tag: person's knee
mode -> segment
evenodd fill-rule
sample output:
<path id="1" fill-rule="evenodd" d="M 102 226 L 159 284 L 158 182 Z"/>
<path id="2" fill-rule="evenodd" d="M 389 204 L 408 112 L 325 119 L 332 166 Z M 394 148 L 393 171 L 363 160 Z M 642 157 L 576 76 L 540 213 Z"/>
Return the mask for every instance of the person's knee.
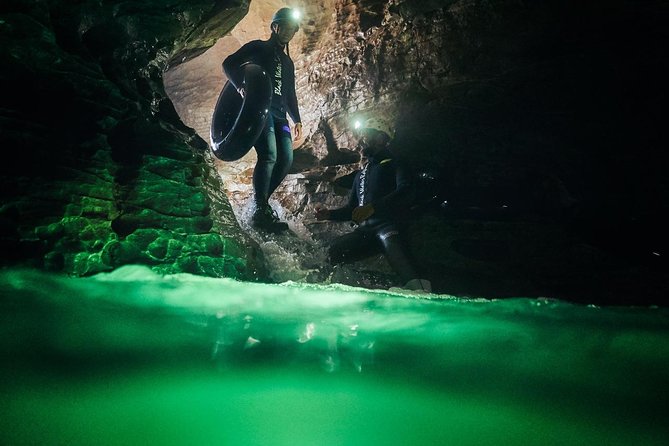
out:
<path id="1" fill-rule="evenodd" d="M 257 154 L 257 165 L 271 165 L 273 166 L 277 161 L 277 156 L 276 151 L 265 151 L 267 152 Z"/>
<path id="2" fill-rule="evenodd" d="M 293 159 L 293 152 L 292 145 L 290 140 L 279 141 L 280 147 L 280 151 L 278 148 L 277 151 L 276 160 L 281 166 L 287 169 L 292 165 Z"/>
<path id="3" fill-rule="evenodd" d="M 277 160 L 277 148 L 276 143 L 274 140 L 274 131 L 269 131 L 269 132 L 262 134 L 256 144 L 257 161 L 256 165 L 274 165 Z"/>
<path id="4" fill-rule="evenodd" d="M 378 233 L 378 238 L 381 243 L 387 247 L 391 245 L 398 244 L 400 243 L 400 234 L 398 230 L 394 228 L 392 228 Z"/>

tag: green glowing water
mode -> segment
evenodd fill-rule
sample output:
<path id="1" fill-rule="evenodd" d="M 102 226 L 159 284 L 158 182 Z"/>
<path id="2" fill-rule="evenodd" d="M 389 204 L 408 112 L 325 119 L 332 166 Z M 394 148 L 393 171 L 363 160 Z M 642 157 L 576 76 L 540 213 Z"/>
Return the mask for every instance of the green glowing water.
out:
<path id="1" fill-rule="evenodd" d="M 669 310 L 660 308 L 596 308 L 545 299 L 466 300 L 439 295 L 427 298 L 346 287 L 302 284 L 262 285 L 184 275 L 160 277 L 141 267 L 126 267 L 112 273 L 85 279 L 63 278 L 31 271 L 5 271 L 0 273 L 2 311 L 0 329 L 1 377 L 0 444 L 134 445 L 368 445 L 669 445 L 665 414 L 669 401 Z"/>

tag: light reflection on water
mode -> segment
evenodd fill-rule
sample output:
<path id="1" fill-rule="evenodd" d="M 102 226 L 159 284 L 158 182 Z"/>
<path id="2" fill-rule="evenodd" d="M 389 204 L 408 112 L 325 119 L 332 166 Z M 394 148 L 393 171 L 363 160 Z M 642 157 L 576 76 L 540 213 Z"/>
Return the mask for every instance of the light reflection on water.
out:
<path id="1" fill-rule="evenodd" d="M 3 313 L 1 323 L 3 405 L 0 420 L 3 444 L 240 444 L 461 444 L 608 444 L 666 444 L 669 437 L 663 415 L 669 401 L 669 312 L 655 308 L 595 308 L 546 299 L 471 300 L 440 296 L 413 296 L 334 285 L 297 284 L 265 285 L 183 275 L 159 277 L 142 267 L 129 267 L 88 279 L 69 279 L 28 271 L 0 272 Z"/>

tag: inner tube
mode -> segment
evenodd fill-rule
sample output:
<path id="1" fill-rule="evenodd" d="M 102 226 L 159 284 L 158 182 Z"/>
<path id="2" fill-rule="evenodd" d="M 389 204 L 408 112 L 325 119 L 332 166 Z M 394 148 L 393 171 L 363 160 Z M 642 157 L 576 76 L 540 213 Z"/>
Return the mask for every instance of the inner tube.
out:
<path id="1" fill-rule="evenodd" d="M 235 161 L 247 154 L 258 138 L 265 125 L 272 98 L 272 88 L 270 78 L 264 69 L 256 64 L 249 63 L 243 66 L 243 81 L 242 86 L 245 91 L 245 98 L 241 97 L 238 91 L 230 81 L 226 82 L 219 96 L 213 113 L 210 132 L 211 146 L 216 157 L 224 161 Z"/>

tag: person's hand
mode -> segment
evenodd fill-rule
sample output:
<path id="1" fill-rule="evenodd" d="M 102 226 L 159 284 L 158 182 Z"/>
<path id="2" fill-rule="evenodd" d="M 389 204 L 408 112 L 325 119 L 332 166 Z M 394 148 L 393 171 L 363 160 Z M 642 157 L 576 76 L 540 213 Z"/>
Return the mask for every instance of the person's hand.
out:
<path id="1" fill-rule="evenodd" d="M 245 96 L 245 91 L 244 87 L 239 87 L 237 90 L 241 97 L 244 98 Z"/>
<path id="2" fill-rule="evenodd" d="M 301 140 L 303 135 L 302 124 L 303 123 L 299 122 L 295 124 L 294 128 L 295 136 L 295 140 L 297 141 Z"/>
<path id="3" fill-rule="evenodd" d="M 352 212 L 352 220 L 359 224 L 373 215 L 375 211 L 374 207 L 370 204 L 362 206 L 356 207 Z"/>
<path id="4" fill-rule="evenodd" d="M 330 216 L 330 210 L 319 206 L 317 206 L 315 210 L 315 216 L 317 220 L 328 220 Z"/>

